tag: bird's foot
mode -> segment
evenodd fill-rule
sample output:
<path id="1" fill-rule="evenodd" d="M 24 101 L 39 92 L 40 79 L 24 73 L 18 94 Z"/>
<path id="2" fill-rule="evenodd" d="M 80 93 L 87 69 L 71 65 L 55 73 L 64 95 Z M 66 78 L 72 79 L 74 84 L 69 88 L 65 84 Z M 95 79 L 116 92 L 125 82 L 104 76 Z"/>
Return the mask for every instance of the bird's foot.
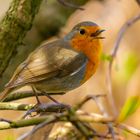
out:
<path id="1" fill-rule="evenodd" d="M 70 109 L 70 105 L 65 104 L 61 103 L 57 103 L 59 102 L 55 103 L 45 103 L 37 104 L 31 109 L 26 112 L 22 118 L 23 119 L 24 119 L 28 116 L 33 117 L 43 112 L 48 112 L 49 113 L 54 112 L 52 113 L 56 112 L 54 113 L 60 113 Z"/>

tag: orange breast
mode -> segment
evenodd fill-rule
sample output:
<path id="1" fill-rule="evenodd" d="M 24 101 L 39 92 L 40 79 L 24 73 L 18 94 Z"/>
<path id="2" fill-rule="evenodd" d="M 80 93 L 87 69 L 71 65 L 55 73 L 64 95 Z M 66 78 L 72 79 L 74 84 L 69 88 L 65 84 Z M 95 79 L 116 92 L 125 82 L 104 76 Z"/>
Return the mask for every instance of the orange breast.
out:
<path id="1" fill-rule="evenodd" d="M 80 82 L 83 83 L 85 82 L 95 73 L 98 66 L 98 62 L 94 63 L 90 61 L 88 61 L 85 72 L 84 79 Z"/>
<path id="2" fill-rule="evenodd" d="M 76 35 L 75 35 L 73 39 L 72 39 L 70 43 L 74 50 L 75 49 L 77 51 L 82 52 L 87 56 L 88 60 L 88 61 L 85 72 L 84 77 L 84 78 L 81 83 L 83 83 L 87 81 L 96 71 L 97 68 L 99 64 L 100 55 L 101 51 L 102 45 L 99 39 L 95 39 L 91 37 L 89 36 L 91 35 L 87 35 L 83 36 L 78 34 Z M 95 31 L 90 31 L 93 32 Z"/>

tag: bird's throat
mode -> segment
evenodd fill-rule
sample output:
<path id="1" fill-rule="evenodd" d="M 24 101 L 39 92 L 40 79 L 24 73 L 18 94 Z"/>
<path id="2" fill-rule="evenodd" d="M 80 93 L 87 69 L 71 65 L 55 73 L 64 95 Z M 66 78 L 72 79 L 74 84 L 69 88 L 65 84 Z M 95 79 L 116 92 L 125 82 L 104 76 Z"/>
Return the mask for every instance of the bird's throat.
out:
<path id="1" fill-rule="evenodd" d="M 86 82 L 96 71 L 97 67 L 98 68 L 100 58 L 101 48 L 102 50 L 102 45 L 99 39 L 98 41 L 97 39 L 92 41 L 93 40 L 87 40 L 89 39 L 85 40 L 79 40 L 75 38 L 74 38 L 71 43 L 73 44 L 71 44 L 73 48 L 80 52 L 82 52 L 87 56 L 88 60 L 86 67 L 84 78 L 82 81 L 82 83 Z"/>

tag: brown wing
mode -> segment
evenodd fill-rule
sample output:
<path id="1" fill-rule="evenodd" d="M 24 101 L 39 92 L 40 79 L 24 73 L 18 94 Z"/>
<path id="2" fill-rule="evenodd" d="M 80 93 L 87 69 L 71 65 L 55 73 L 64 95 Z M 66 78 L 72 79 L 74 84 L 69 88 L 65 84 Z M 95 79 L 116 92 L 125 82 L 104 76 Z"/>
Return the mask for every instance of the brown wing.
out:
<path id="1" fill-rule="evenodd" d="M 7 85 L 7 87 L 17 87 L 17 86 L 35 82 L 53 77 L 54 77 L 59 74 L 64 75 L 72 73 L 72 72 L 80 67 L 85 60 L 85 56 L 82 54 L 80 54 L 72 50 L 68 47 L 68 48 L 62 46 L 63 44 L 60 44 L 56 42 L 48 44 L 47 44 L 37 49 L 18 67 L 10 81 Z M 77 65 L 72 65 L 75 67 L 70 67 L 73 63 L 73 62 L 77 62 L 78 64 L 75 63 Z M 67 44 L 65 44 L 65 45 L 69 45 Z M 57 43 L 57 47 L 56 45 Z M 78 58 L 78 62 L 77 60 Z"/>

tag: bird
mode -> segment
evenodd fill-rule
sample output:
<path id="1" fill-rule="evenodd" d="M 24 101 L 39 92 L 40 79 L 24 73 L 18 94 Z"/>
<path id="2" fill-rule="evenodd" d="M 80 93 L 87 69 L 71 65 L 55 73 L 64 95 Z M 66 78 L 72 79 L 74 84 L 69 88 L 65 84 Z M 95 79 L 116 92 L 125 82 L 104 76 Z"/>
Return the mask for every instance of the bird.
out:
<path id="1" fill-rule="evenodd" d="M 98 67 L 100 60 L 100 56 L 102 49 L 102 42 L 101 39 L 105 38 L 101 36 L 101 33 L 106 30 L 100 28 L 97 24 L 91 21 L 84 21 L 75 25 L 68 34 L 61 38 L 47 43 L 47 42 L 41 45 L 32 52 L 29 55 L 25 61 L 18 66 L 9 82 L 6 84 L 4 90 L 0 94 L 0 102 L 3 102 L 8 95 L 13 91 L 19 88 L 27 85 L 31 86 L 33 91 L 35 94 L 38 103 L 40 103 L 37 95 L 37 91 L 44 93 L 65 93 L 78 87 L 85 83 L 96 71 Z M 53 100 L 50 96 L 48 97 Z"/>

